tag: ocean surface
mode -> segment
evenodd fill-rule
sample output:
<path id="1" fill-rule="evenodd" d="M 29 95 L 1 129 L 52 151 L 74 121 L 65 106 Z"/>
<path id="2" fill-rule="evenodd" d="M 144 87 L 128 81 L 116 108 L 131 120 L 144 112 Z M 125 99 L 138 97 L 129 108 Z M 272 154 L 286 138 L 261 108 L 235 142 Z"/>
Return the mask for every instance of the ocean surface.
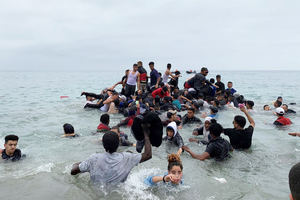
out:
<path id="1" fill-rule="evenodd" d="M 71 176 L 70 171 L 73 163 L 84 160 L 90 155 L 96 152 L 104 152 L 100 140 L 102 134 L 95 134 L 101 113 L 97 110 L 87 111 L 83 109 L 85 98 L 80 96 L 82 91 L 99 93 L 103 88 L 111 86 L 120 80 L 124 73 L 124 69 L 109 69 L 104 71 L 86 72 L 0 72 L 0 148 L 3 148 L 5 134 L 17 134 L 20 138 L 18 146 L 27 156 L 24 160 L 15 163 L 0 161 L 0 195 L 6 199 L 20 199 L 24 200 L 41 199 L 45 200 L 76 199 L 80 200 L 111 199 L 160 199 L 171 200 L 175 199 L 226 200 L 251 200 L 268 199 L 277 200 L 288 199 L 289 192 L 288 181 L 288 173 L 291 167 L 300 160 L 300 138 L 288 136 L 289 132 L 300 131 L 300 103 L 299 82 L 300 72 L 282 71 L 258 71 L 254 72 L 210 71 L 208 78 L 221 74 L 223 82 L 233 81 L 233 87 L 246 98 L 255 102 L 255 111 L 251 113 L 256 123 L 251 149 L 244 151 L 235 151 L 231 153 L 232 157 L 226 161 L 220 162 L 209 160 L 204 162 L 192 159 L 190 155 L 186 153 L 182 154 L 184 185 L 170 188 L 163 186 L 149 188 L 143 182 L 148 175 L 163 175 L 167 170 L 167 153 L 176 152 L 176 149 L 169 149 L 164 143 L 158 148 L 153 148 L 153 159 L 139 165 L 133 169 L 126 182 L 114 188 L 94 188 L 89 181 L 89 174 L 85 173 L 78 176 Z M 263 111 L 263 104 L 271 104 L 278 96 L 282 96 L 285 103 L 297 103 L 289 107 L 297 111 L 297 115 L 290 115 L 293 125 L 281 129 L 275 128 L 272 124 L 276 117 L 273 113 Z M 231 128 L 234 115 L 243 114 L 235 108 L 219 112 L 218 122 L 226 128 Z M 205 150 L 205 146 L 187 142 L 192 135 L 192 131 L 197 125 L 182 128 L 180 132 L 185 142 L 194 152 L 201 153 Z M 72 139 L 62 138 L 64 122 L 72 124 L 80 137 Z M 111 125 L 115 125 L 122 119 L 122 115 L 112 115 Z M 183 71 L 180 80 L 180 87 L 189 76 Z M 135 151 L 134 147 L 120 147 L 119 151 Z M 122 131 L 130 135 L 130 140 L 134 141 L 129 129 L 123 127 Z M 70 96 L 61 100 L 60 96 Z"/>

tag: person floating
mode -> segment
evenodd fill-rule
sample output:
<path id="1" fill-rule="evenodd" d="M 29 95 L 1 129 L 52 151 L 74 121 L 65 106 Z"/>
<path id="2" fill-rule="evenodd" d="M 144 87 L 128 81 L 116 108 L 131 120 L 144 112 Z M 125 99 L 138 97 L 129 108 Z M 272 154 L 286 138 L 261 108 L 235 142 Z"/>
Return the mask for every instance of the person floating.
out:
<path id="1" fill-rule="evenodd" d="M 275 112 L 278 118 L 275 120 L 273 124 L 277 126 L 282 126 L 291 125 L 292 122 L 291 121 L 289 118 L 284 117 L 285 112 L 283 108 L 279 107 L 277 108 L 276 108 Z"/>
<path id="2" fill-rule="evenodd" d="M 0 149 L 0 154 L 2 159 L 4 160 L 17 161 L 26 156 L 24 153 L 22 156 L 21 150 L 17 148 L 19 137 L 15 135 L 8 135 L 5 137 L 5 141 L 4 148 L 6 149 Z"/>
<path id="3" fill-rule="evenodd" d="M 71 124 L 65 123 L 63 126 L 64 131 L 64 135 L 62 137 L 70 138 L 77 137 L 80 135 L 76 134 L 74 128 Z"/>

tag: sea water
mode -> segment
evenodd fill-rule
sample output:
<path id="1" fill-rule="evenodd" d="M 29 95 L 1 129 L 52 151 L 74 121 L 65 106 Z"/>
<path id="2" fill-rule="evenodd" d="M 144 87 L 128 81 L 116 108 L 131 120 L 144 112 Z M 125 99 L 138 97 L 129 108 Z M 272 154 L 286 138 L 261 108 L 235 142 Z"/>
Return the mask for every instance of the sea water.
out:
<path id="1" fill-rule="evenodd" d="M 82 91 L 98 93 L 104 88 L 111 86 L 120 80 L 125 69 L 112 69 L 103 71 L 86 72 L 0 72 L 0 144 L 2 149 L 5 135 L 15 134 L 20 137 L 18 147 L 28 156 L 20 162 L 6 162 L 0 161 L 0 195 L 6 199 L 41 199 L 45 200 L 60 199 L 176 199 L 200 199 L 204 200 L 223 199 L 231 200 L 236 199 L 271 199 L 275 200 L 287 199 L 289 194 L 288 179 L 288 173 L 291 167 L 300 160 L 300 138 L 289 136 L 289 132 L 300 132 L 299 109 L 300 102 L 299 83 L 300 72 L 280 71 L 234 72 L 230 71 L 218 72 L 210 71 L 208 78 L 213 77 L 218 73 L 222 75 L 222 82 L 232 81 L 235 89 L 246 98 L 255 102 L 254 110 L 251 114 L 256 123 L 251 149 L 244 151 L 235 151 L 231 153 L 232 157 L 225 162 L 217 162 L 213 160 L 201 161 L 195 160 L 187 153 L 182 154 L 184 185 L 172 188 L 164 186 L 149 188 L 143 182 L 148 175 L 163 175 L 167 170 L 167 153 L 176 152 L 176 148 L 169 150 L 164 143 L 158 148 L 152 147 L 153 155 L 152 159 L 135 167 L 130 174 L 126 182 L 114 188 L 94 188 L 89 181 L 89 173 L 71 177 L 70 172 L 73 163 L 84 160 L 93 153 L 99 153 L 104 151 L 100 140 L 102 135 L 96 132 L 101 112 L 97 110 L 83 110 L 85 98 L 80 96 Z M 263 104 L 271 104 L 278 96 L 282 96 L 285 103 L 297 103 L 289 107 L 298 112 L 290 117 L 293 123 L 291 126 L 279 129 L 271 125 L 276 118 L 273 113 L 263 111 Z M 187 142 L 192 135 L 192 131 L 197 125 L 185 126 L 180 132 L 186 144 L 196 153 L 201 153 L 205 150 L 205 146 Z M 234 115 L 242 114 L 237 108 L 219 112 L 218 122 L 226 128 L 231 128 Z M 71 139 L 62 138 L 64 122 L 72 124 L 80 137 Z M 111 116 L 111 126 L 116 125 L 123 117 L 117 114 Z M 183 83 L 190 75 L 183 73 L 179 85 L 182 89 Z M 135 151 L 135 147 L 120 147 L 119 151 Z M 129 140 L 135 141 L 128 128 L 121 128 L 125 133 L 129 134 Z M 61 100 L 60 96 L 69 96 Z M 119 85 L 116 90 L 121 90 Z"/>

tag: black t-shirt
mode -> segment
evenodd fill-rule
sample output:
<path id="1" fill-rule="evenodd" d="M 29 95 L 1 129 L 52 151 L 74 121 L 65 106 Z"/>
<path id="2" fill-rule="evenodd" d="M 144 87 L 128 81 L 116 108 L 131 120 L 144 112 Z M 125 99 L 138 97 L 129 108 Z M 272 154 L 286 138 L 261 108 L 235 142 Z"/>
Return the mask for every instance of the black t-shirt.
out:
<path id="1" fill-rule="evenodd" d="M 254 131 L 254 129 L 251 125 L 247 128 L 242 130 L 237 130 L 232 128 L 224 129 L 224 134 L 228 136 L 230 138 L 230 142 L 233 148 L 236 149 L 247 149 L 251 147 L 253 131 Z"/>
<path id="2" fill-rule="evenodd" d="M 200 124 L 202 123 L 200 119 L 194 116 L 195 117 L 189 118 L 188 118 L 187 114 L 185 115 L 184 116 L 182 120 L 182 123 L 183 125 L 186 124 L 201 123 Z"/>
<path id="3" fill-rule="evenodd" d="M 219 88 L 216 89 L 217 92 L 220 91 L 224 92 L 225 90 L 225 86 L 223 82 L 216 82 L 215 85 L 217 85 Z"/>
<path id="4" fill-rule="evenodd" d="M 220 137 L 216 137 L 218 138 L 211 139 L 207 145 L 205 152 L 209 153 L 211 158 L 213 158 L 218 161 L 222 161 L 223 160 L 227 157 L 229 156 L 229 152 L 232 148 L 228 141 Z"/>
<path id="5" fill-rule="evenodd" d="M 5 149 L 4 149 L 2 153 L 2 159 L 7 160 L 15 161 L 20 160 L 22 156 L 21 151 L 20 149 L 16 149 L 13 155 L 11 156 L 7 155 Z"/>

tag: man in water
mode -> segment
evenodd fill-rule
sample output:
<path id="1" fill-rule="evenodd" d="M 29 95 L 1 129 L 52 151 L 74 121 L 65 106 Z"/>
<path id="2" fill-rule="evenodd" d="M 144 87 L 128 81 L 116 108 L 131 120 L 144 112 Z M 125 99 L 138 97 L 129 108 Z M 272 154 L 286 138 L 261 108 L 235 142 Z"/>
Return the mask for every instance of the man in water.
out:
<path id="1" fill-rule="evenodd" d="M 182 125 L 189 124 L 197 123 L 201 124 L 202 123 L 200 119 L 195 116 L 195 109 L 193 108 L 188 108 L 187 114 L 183 116 L 182 121 Z"/>
<path id="2" fill-rule="evenodd" d="M 154 62 L 150 62 L 149 64 L 150 70 L 151 68 L 150 77 L 150 89 L 156 88 L 154 89 L 158 88 L 161 77 L 160 76 L 156 69 L 154 67 Z"/>
<path id="3" fill-rule="evenodd" d="M 16 148 L 18 143 L 19 137 L 15 135 L 7 135 L 5 138 L 5 143 L 4 145 L 5 149 L 0 149 L 1 158 L 4 160 L 18 161 L 19 160 L 22 158 L 21 150 Z"/>
<path id="4" fill-rule="evenodd" d="M 126 97 L 130 97 L 130 96 L 134 95 L 136 88 L 136 84 L 139 91 L 140 87 L 140 73 L 138 71 L 138 66 L 137 64 L 133 64 L 133 70 L 131 71 L 129 71 L 125 88 L 125 95 Z"/>
<path id="5" fill-rule="evenodd" d="M 289 118 L 284 117 L 285 112 L 283 108 L 279 107 L 277 108 L 276 108 L 275 112 L 278 118 L 274 122 L 273 124 L 277 126 L 281 126 L 290 125 L 292 123 Z"/>
<path id="6" fill-rule="evenodd" d="M 230 80 L 227 84 L 228 88 L 225 90 L 230 91 L 231 95 L 232 95 L 237 92 L 233 87 L 233 84 Z"/>
<path id="7" fill-rule="evenodd" d="M 210 135 L 212 139 L 208 142 L 205 152 L 201 154 L 196 154 L 190 150 L 190 148 L 186 146 L 183 146 L 182 149 L 189 153 L 193 158 L 203 161 L 210 158 L 213 158 L 218 161 L 221 161 L 230 156 L 228 152 L 232 150 L 232 148 L 228 141 L 219 136 L 222 133 L 223 129 L 221 125 L 217 123 L 213 123 L 209 128 Z"/>
<path id="8" fill-rule="evenodd" d="M 289 184 L 291 193 L 290 196 L 290 200 L 300 200 L 300 162 L 296 164 L 290 169 L 289 176 Z"/>
<path id="9" fill-rule="evenodd" d="M 221 75 L 217 75 L 216 77 L 216 81 L 215 86 L 216 84 L 219 88 L 216 89 L 216 92 L 217 94 L 222 93 L 225 91 L 225 86 L 223 82 L 221 82 Z"/>
<path id="10" fill-rule="evenodd" d="M 244 128 L 246 124 L 246 118 L 240 115 L 236 115 L 234 118 L 233 124 L 234 128 L 230 128 L 224 129 L 224 134 L 228 136 L 230 138 L 230 142 L 233 148 L 236 149 L 247 149 L 251 147 L 253 131 L 254 131 L 255 123 L 251 116 L 249 114 L 245 107 L 246 106 L 241 106 L 240 109 L 246 116 L 250 124 L 248 128 L 244 129 Z"/>
<path id="11" fill-rule="evenodd" d="M 137 63 L 138 67 L 138 71 L 140 74 L 140 85 L 142 92 L 145 92 L 147 89 L 147 81 L 148 83 L 147 76 L 147 72 L 145 68 L 144 69 L 142 61 L 138 61 Z"/>
<path id="12" fill-rule="evenodd" d="M 172 76 L 170 77 L 174 79 L 178 76 L 172 74 L 170 70 L 171 70 L 171 65 L 169 62 L 167 65 L 167 68 L 164 74 L 163 73 L 162 81 L 164 84 L 164 85 L 168 84 L 169 77 Z"/>
<path id="13" fill-rule="evenodd" d="M 128 175 L 133 167 L 143 162 L 148 160 L 152 158 L 152 153 L 150 141 L 149 136 L 149 124 L 142 124 L 144 132 L 144 138 L 145 146 L 143 154 L 137 154 L 126 152 L 116 152 L 119 145 L 119 137 L 117 133 L 110 131 L 104 134 L 102 139 L 104 148 L 106 152 L 104 153 L 99 153 L 91 155 L 88 159 L 82 162 L 75 163 L 71 171 L 71 175 L 75 175 L 79 173 L 88 172 L 90 173 L 90 177 L 93 183 L 100 184 L 117 184 L 126 181 Z"/>
<path id="14" fill-rule="evenodd" d="M 281 108 L 282 106 L 283 110 L 284 108 L 285 114 L 296 114 L 296 111 L 295 111 L 291 109 L 289 109 L 287 104 L 282 104 Z"/>

